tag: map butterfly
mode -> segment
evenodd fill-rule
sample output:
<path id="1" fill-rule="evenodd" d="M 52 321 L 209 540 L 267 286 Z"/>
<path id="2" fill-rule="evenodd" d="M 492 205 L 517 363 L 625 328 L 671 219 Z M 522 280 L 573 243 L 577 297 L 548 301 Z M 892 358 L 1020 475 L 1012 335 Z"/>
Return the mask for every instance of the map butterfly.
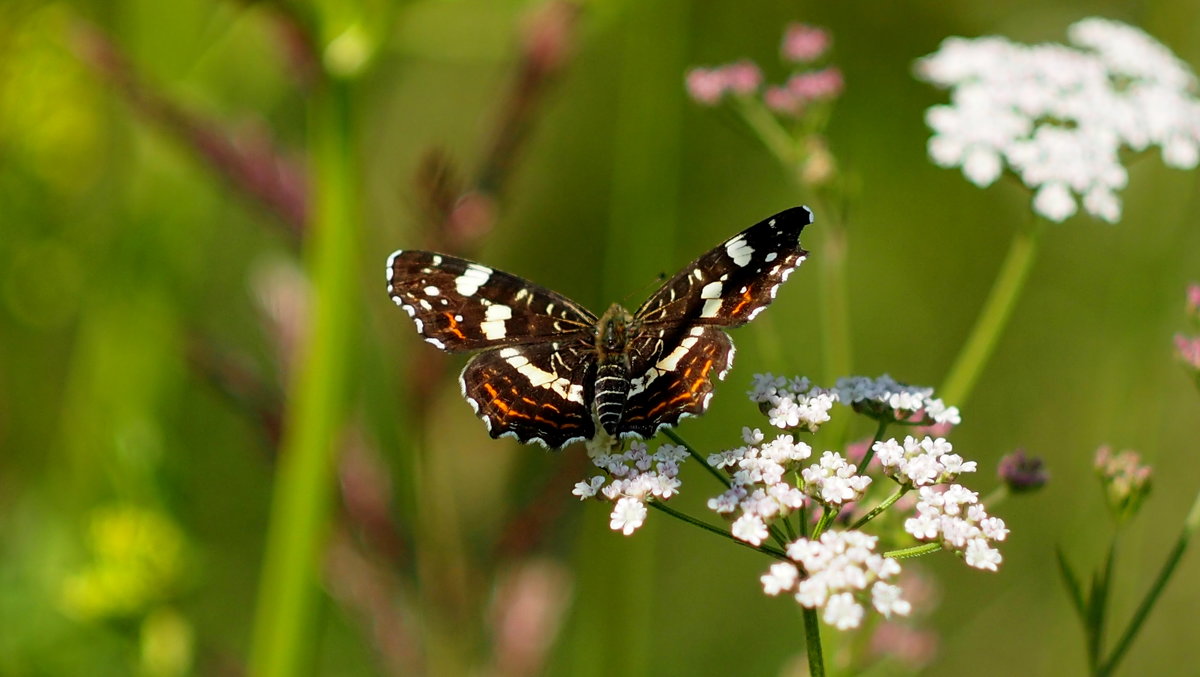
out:
<path id="1" fill-rule="evenodd" d="M 600 317 L 562 295 L 516 276 L 456 257 L 426 251 L 402 250 L 390 255 L 387 264 L 388 293 L 411 317 L 425 341 L 446 352 L 480 351 L 466 365 L 460 376 L 461 392 L 493 437 L 509 436 L 555 448 L 596 436 L 598 426 L 610 436 L 652 437 L 660 428 L 677 424 L 682 417 L 704 413 L 713 394 L 712 376 L 722 380 L 733 362 L 734 346 L 724 329 L 751 322 L 775 297 L 777 288 L 808 255 L 799 245 L 800 232 L 813 220 L 809 208 L 796 206 L 755 224 L 699 257 L 668 280 L 632 314 L 615 303 Z"/>

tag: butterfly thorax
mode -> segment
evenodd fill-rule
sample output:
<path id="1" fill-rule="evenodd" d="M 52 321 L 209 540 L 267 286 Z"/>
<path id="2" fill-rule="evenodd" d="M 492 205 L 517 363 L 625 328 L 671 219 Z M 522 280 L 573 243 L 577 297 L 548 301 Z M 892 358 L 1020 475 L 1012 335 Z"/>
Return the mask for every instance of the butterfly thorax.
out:
<path id="1" fill-rule="evenodd" d="M 595 414 L 604 430 L 615 437 L 623 415 L 626 399 L 630 386 L 627 341 L 634 318 L 630 313 L 618 304 L 613 304 L 597 322 L 595 330 L 595 347 L 598 357 L 594 399 Z"/>

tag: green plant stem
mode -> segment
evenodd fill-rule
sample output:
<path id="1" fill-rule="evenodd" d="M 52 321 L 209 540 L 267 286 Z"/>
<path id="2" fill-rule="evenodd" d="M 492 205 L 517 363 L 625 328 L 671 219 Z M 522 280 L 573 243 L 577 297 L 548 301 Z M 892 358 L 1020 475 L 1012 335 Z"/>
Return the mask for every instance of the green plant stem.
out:
<path id="1" fill-rule="evenodd" d="M 811 540 L 817 540 L 836 516 L 838 511 L 836 508 L 826 505 L 822 514 L 812 532 Z"/>
<path id="2" fill-rule="evenodd" d="M 891 495 L 875 508 L 851 525 L 850 529 L 858 529 L 885 511 L 912 489 L 912 485 L 902 485 Z"/>
<path id="3" fill-rule="evenodd" d="M 949 405 L 961 407 L 966 403 L 978 379 L 991 356 L 1000 336 L 1008 322 L 1035 260 L 1041 233 L 1045 222 L 1035 217 L 1033 222 L 1017 231 L 989 295 L 968 338 L 952 366 L 938 394 Z"/>
<path id="4" fill-rule="evenodd" d="M 941 543 L 928 543 L 920 545 L 891 551 L 883 553 L 884 557 L 896 559 L 901 559 L 917 557 L 936 552 L 942 549 Z"/>
<path id="5" fill-rule="evenodd" d="M 886 433 L 889 422 L 884 420 L 879 420 L 876 431 L 871 444 L 868 447 L 863 459 L 858 465 L 859 473 L 866 474 L 869 464 L 873 458 L 875 452 L 874 448 L 875 444 L 881 441 Z"/>
<path id="6" fill-rule="evenodd" d="M 709 464 L 705 458 L 689 444 L 673 431 L 669 429 L 664 429 L 664 434 L 673 441 L 686 449 L 690 457 L 703 467 L 728 489 L 732 486 L 729 477 L 716 468 Z M 773 539 L 781 548 L 785 548 L 787 543 L 792 539 L 787 538 L 777 525 L 768 525 L 768 529 Z"/>
<path id="7" fill-rule="evenodd" d="M 787 561 L 791 561 L 784 551 L 766 545 L 756 546 L 750 543 L 737 539 L 729 532 L 709 524 L 703 521 L 671 508 L 657 501 L 649 501 L 647 505 L 687 523 L 730 540 L 739 545 L 768 555 L 776 559 Z"/>
<path id="8" fill-rule="evenodd" d="M 843 224 L 832 216 L 832 210 L 818 206 L 824 213 L 814 213 L 814 226 L 820 226 L 824 239 L 817 259 L 821 283 L 821 292 L 819 300 L 820 324 L 824 379 L 831 386 L 838 378 L 851 375 L 852 363 L 852 352 L 848 290 L 847 267 L 848 241 Z"/>
<path id="9" fill-rule="evenodd" d="M 986 506 L 989 510 L 993 509 L 1004 502 L 1011 494 L 1010 490 L 1007 484 L 1002 483 L 989 493 L 980 503 Z"/>
<path id="10" fill-rule="evenodd" d="M 307 344 L 290 392 L 271 509 L 250 654 L 250 674 L 260 677 L 289 677 L 310 672 L 315 645 L 315 613 L 320 586 L 319 564 L 328 525 L 334 482 L 336 436 L 344 421 L 347 384 L 347 359 L 356 307 L 356 177 L 348 85 L 338 81 L 324 81 L 313 94 L 310 120 L 316 206 L 306 249 L 310 257 L 314 294 Z"/>
<path id="11" fill-rule="evenodd" d="M 820 635 L 819 620 L 816 609 L 802 607 L 802 616 L 805 633 L 807 657 L 810 677 L 823 677 L 825 673 Z"/>
<path id="12" fill-rule="evenodd" d="M 1148 591 L 1110 655 L 1096 672 L 1097 675 L 1106 676 L 1112 673 L 1129 648 L 1174 572 L 1188 546 L 1190 539 L 1200 526 L 1200 493 L 1198 493 L 1189 511 L 1178 539 Z"/>
<path id="13" fill-rule="evenodd" d="M 793 172 L 792 178 L 796 178 L 800 159 L 796 143 L 791 135 L 768 110 L 759 98 L 746 96 L 734 98 L 735 104 L 744 121 L 767 148 L 770 153 L 786 168 Z"/>
<path id="14" fill-rule="evenodd" d="M 731 481 L 727 476 L 709 464 L 706 459 L 689 444 L 685 441 L 673 431 L 669 429 L 662 430 L 666 436 L 676 443 L 684 447 L 691 457 L 727 488 L 731 487 Z"/>

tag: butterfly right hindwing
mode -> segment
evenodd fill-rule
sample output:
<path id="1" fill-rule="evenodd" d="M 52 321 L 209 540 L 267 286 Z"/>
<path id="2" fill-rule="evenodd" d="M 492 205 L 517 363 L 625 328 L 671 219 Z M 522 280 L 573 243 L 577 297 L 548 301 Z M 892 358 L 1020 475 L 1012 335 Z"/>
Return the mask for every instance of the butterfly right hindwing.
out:
<path id="1" fill-rule="evenodd" d="M 723 329 L 713 326 L 698 325 L 689 328 L 680 336 L 672 337 L 666 342 L 639 342 L 632 344 L 630 352 L 631 382 L 623 416 L 622 427 L 630 433 L 649 439 L 663 426 L 674 426 L 684 416 L 699 415 L 707 409 L 713 390 L 712 378 L 723 379 L 732 364 L 735 352 L 732 341 Z M 653 349 L 649 353 L 639 349 L 640 344 Z"/>

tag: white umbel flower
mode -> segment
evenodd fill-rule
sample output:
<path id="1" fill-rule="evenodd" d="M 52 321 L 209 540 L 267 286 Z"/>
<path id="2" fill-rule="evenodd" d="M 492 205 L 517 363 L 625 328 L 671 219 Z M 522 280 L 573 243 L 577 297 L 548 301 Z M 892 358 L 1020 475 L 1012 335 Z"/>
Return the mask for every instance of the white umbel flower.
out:
<path id="1" fill-rule="evenodd" d="M 853 376 L 838 379 L 834 388 L 838 401 L 874 418 L 884 418 L 888 420 L 905 421 L 914 415 L 923 412 L 924 416 L 934 423 L 961 424 L 961 418 L 957 407 L 949 407 L 940 399 L 933 397 L 934 388 L 903 384 L 885 374 L 877 378 Z"/>
<path id="2" fill-rule="evenodd" d="M 906 520 L 904 526 L 905 530 L 914 537 L 921 541 L 940 542 L 945 547 L 963 554 L 967 564 L 975 568 L 996 571 L 1002 560 L 1001 554 L 991 544 L 1005 540 L 1009 532 L 1003 520 L 988 515 L 984 506 L 978 502 L 978 494 L 954 483 L 941 491 L 933 487 L 921 487 L 915 516 Z"/>
<path id="3" fill-rule="evenodd" d="M 1076 213 L 1080 205 L 1093 216 L 1109 222 L 1120 220 L 1121 205 L 1116 193 L 1129 179 L 1119 153 L 1124 147 L 1137 152 L 1157 145 L 1165 165 L 1188 170 L 1200 165 L 1200 101 L 1196 99 L 1197 80 L 1191 69 L 1161 44 L 1136 27 L 1101 18 L 1087 18 L 1072 25 L 1067 32 L 1073 47 L 1056 44 L 1025 45 L 994 36 L 972 39 L 948 37 L 936 52 L 918 61 L 915 70 L 920 78 L 951 91 L 951 104 L 929 108 L 925 120 L 934 133 L 928 144 L 929 157 L 940 167 L 960 167 L 968 180 L 982 188 L 996 181 L 1005 166 L 1034 191 L 1033 210 L 1051 221 L 1062 221 Z"/>
<path id="4" fill-rule="evenodd" d="M 789 591 L 801 606 L 822 610 L 822 619 L 827 623 L 842 630 L 859 627 L 865 612 L 864 605 L 868 603 L 884 616 L 907 615 L 911 610 L 911 605 L 901 597 L 900 588 L 887 582 L 900 573 L 900 566 L 895 560 L 885 558 L 874 551 L 878 538 L 857 531 L 827 531 L 816 540 L 800 539 L 788 545 L 787 554 L 801 569 L 787 562 L 774 564 L 760 579 L 766 594 L 774 596 Z"/>
<path id="5" fill-rule="evenodd" d="M 960 455 L 952 453 L 953 447 L 946 439 L 926 437 L 919 439 L 907 435 L 902 444 L 893 438 L 875 443 L 872 448 L 885 473 L 900 483 L 919 487 L 953 481 L 960 473 L 975 472 L 977 465 L 974 461 L 965 461 Z"/>
<path id="6" fill-rule="evenodd" d="M 592 457 L 592 462 L 606 473 L 577 483 L 571 493 L 582 500 L 597 498 L 614 502 L 614 507 L 610 519 L 610 527 L 629 536 L 643 524 L 647 513 L 645 502 L 649 500 L 665 501 L 678 493 L 681 483 L 678 478 L 679 466 L 689 456 L 685 447 L 664 444 L 651 454 L 643 441 L 634 441 L 626 452 L 615 454 L 600 453 Z"/>

